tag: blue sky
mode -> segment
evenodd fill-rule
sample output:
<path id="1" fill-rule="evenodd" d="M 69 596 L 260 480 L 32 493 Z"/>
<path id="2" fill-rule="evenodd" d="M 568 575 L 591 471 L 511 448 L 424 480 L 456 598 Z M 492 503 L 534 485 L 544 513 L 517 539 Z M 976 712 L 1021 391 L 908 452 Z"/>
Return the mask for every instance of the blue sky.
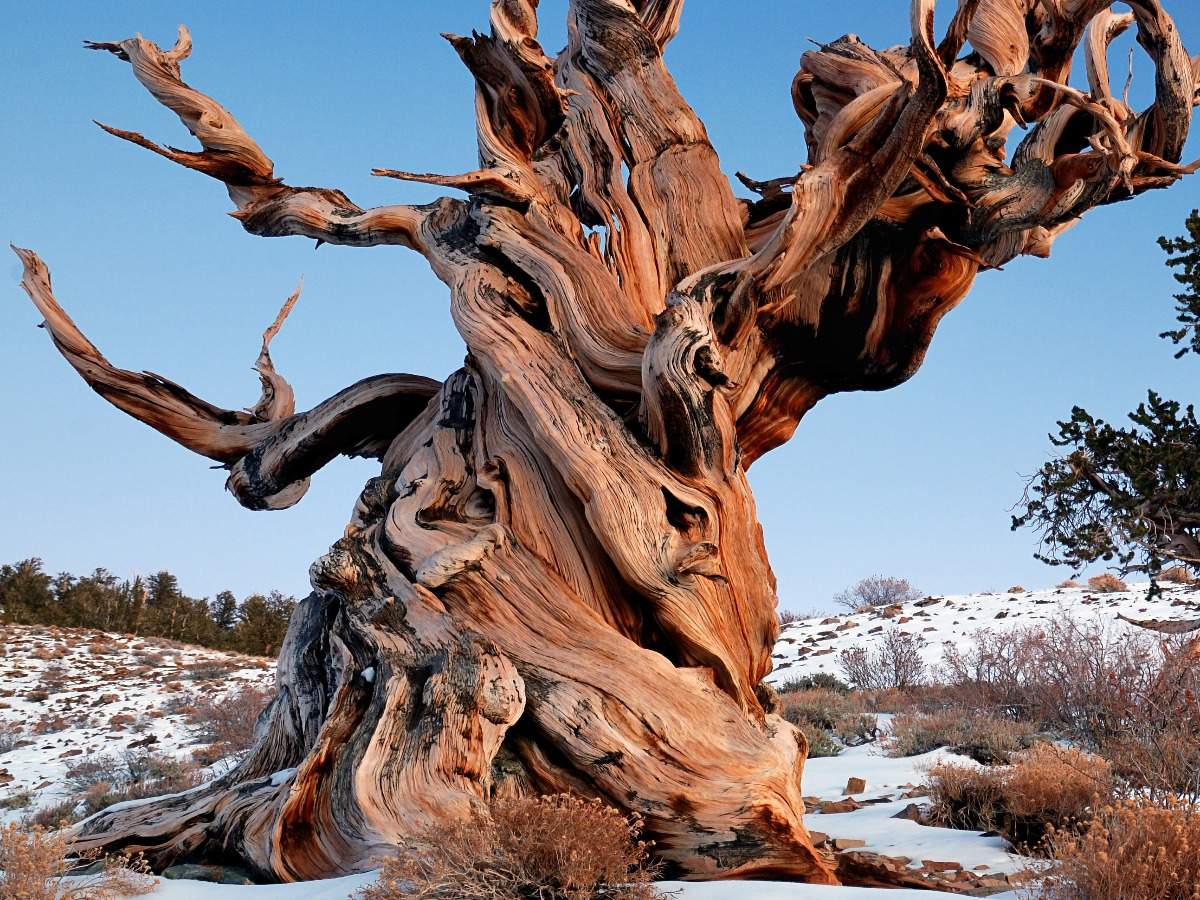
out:
<path id="1" fill-rule="evenodd" d="M 190 148 L 187 132 L 137 85 L 123 62 L 80 49 L 81 39 L 114 40 L 140 33 L 167 45 L 181 20 L 192 28 L 195 47 L 184 78 L 224 103 L 266 150 L 287 182 L 340 187 L 361 205 L 430 199 L 431 190 L 368 176 L 372 166 L 452 172 L 474 167 L 472 81 L 438 32 L 487 27 L 485 0 L 342 4 L 115 2 L 12 5 L 7 11 L 0 74 L 5 90 L 0 237 L 37 250 L 51 267 L 58 299 L 115 364 L 162 373 L 220 406 L 253 404 L 259 387 L 251 368 L 261 331 L 303 273 L 305 293 L 272 350 L 303 409 L 366 375 L 402 370 L 442 378 L 461 364 L 464 350 L 448 316 L 446 292 L 416 255 L 397 248 L 320 248 L 300 239 L 259 239 L 240 231 L 221 185 L 101 133 L 92 118 Z M 1170 324 L 1173 286 L 1154 238 L 1178 232 L 1200 195 L 1194 180 L 1094 214 L 1057 244 L 1051 261 L 1021 260 L 981 277 L 968 300 L 945 320 L 917 377 L 891 392 L 830 397 L 809 414 L 792 442 L 756 463 L 751 474 L 784 608 L 825 607 L 834 592 L 871 572 L 903 575 L 928 592 L 960 592 L 1044 585 L 1066 576 L 1033 560 L 1034 535 L 1008 529 L 1024 480 L 1051 452 L 1046 435 L 1076 402 L 1107 417 L 1120 417 L 1151 388 L 1195 400 L 1196 363 L 1176 360 L 1157 334 Z M 224 473 L 105 404 L 58 358 L 19 288 L 19 265 L 12 256 L 0 268 L 0 407 L 5 410 L 0 465 L 0 562 L 41 555 L 51 570 L 87 571 L 102 564 L 122 576 L 169 567 L 189 592 L 307 591 L 307 566 L 341 533 L 358 492 L 377 464 L 339 459 L 316 476 L 309 495 L 291 511 L 252 514 L 223 491 Z M 898 0 L 865 0 L 725 3 L 692 0 L 667 59 L 684 93 L 704 119 L 726 170 L 767 178 L 795 171 L 805 152 L 787 88 L 809 39 L 829 40 L 852 30 L 877 47 L 907 40 L 907 4 Z M 1200 10 L 1192 0 L 1166 0 L 1194 51 L 1200 47 Z M 564 2 L 542 3 L 543 35 L 548 49 L 562 45 Z M 1144 101 L 1153 76 L 1139 67 L 1133 97 Z M 1120 73 L 1128 36 L 1112 58 Z"/>

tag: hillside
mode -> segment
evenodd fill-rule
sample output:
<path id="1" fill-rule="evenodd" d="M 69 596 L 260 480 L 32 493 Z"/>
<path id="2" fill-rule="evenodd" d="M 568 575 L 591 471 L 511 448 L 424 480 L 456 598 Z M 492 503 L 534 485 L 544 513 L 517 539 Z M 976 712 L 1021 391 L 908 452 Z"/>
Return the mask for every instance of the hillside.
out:
<path id="1" fill-rule="evenodd" d="M 1137 627 L 1118 619 L 1118 615 L 1141 620 L 1177 621 L 1200 618 L 1200 587 L 1164 584 L 1162 596 L 1147 598 L 1149 584 L 1131 583 L 1127 592 L 1101 593 L 1084 587 L 962 595 L 928 596 L 914 602 L 861 613 L 832 614 L 801 619 L 784 627 L 773 655 L 774 667 L 767 680 L 777 685 L 802 676 L 823 673 L 840 675 L 839 652 L 853 647 L 870 645 L 892 628 L 923 637 L 921 653 L 927 666 L 938 667 L 947 647 L 966 648 L 979 630 L 1007 631 L 1039 625 L 1068 616 L 1081 623 L 1098 622 L 1111 629 L 1114 636 Z"/>
<path id="2" fill-rule="evenodd" d="M 0 822 L 17 820 L 33 810 L 63 802 L 70 793 L 67 774 L 84 762 L 104 757 L 124 763 L 126 754 L 187 759 L 205 746 L 188 722 L 189 704 L 200 694 L 215 702 L 246 685 L 268 686 L 273 680 L 274 660 L 222 652 L 153 638 L 143 638 L 79 629 L 6 625 L 0 635 L 0 801 Z"/>

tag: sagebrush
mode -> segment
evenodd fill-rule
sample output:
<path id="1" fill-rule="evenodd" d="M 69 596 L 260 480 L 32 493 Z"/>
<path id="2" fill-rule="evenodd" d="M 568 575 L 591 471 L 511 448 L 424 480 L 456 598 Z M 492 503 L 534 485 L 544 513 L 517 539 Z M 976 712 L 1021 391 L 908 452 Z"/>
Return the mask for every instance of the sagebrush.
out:
<path id="1" fill-rule="evenodd" d="M 648 844 L 640 839 L 641 822 L 595 800 L 588 801 L 568 794 L 534 798 L 508 798 L 495 801 L 487 812 L 471 820 L 436 824 L 400 840 L 396 853 L 384 862 L 377 883 L 360 891 L 360 900 L 650 900 L 660 896 L 652 883 L 659 869 L 650 859 Z"/>

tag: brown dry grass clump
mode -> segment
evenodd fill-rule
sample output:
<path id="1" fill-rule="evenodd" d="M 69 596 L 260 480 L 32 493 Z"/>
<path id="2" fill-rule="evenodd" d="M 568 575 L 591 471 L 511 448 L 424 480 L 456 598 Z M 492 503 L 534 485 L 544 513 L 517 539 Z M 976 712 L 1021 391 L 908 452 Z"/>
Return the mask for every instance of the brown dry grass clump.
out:
<path id="1" fill-rule="evenodd" d="M 884 745 L 886 755 L 894 757 L 916 756 L 944 746 L 984 764 L 1007 763 L 1017 752 L 1032 746 L 1035 729 L 1030 723 L 1012 720 L 961 707 L 953 707 L 928 713 L 918 712 L 896 714 Z"/>
<path id="2" fill-rule="evenodd" d="M 1158 581 L 1181 584 L 1190 584 L 1195 580 L 1188 569 L 1183 566 L 1177 565 L 1164 569 L 1157 577 Z"/>
<path id="3" fill-rule="evenodd" d="M 271 691 L 248 683 L 215 697 L 200 696 L 187 698 L 190 702 L 170 711 L 181 711 L 192 730 L 193 736 L 209 745 L 197 758 L 204 764 L 210 764 L 220 758 L 243 754 L 253 746 L 255 723 L 271 697 Z"/>
<path id="4" fill-rule="evenodd" d="M 396 855 L 384 862 L 377 884 L 363 889 L 358 896 L 363 900 L 608 900 L 649 900 L 660 896 L 652 884 L 658 868 L 649 861 L 647 844 L 639 840 L 640 822 L 596 801 L 588 801 L 568 795 L 550 797 L 501 799 L 493 803 L 488 814 L 469 821 L 436 824 L 401 842 Z"/>
<path id="5" fill-rule="evenodd" d="M 1087 584 L 1090 589 L 1102 593 L 1123 592 L 1128 590 L 1128 585 L 1123 581 L 1110 573 L 1105 573 L 1089 578 Z"/>
<path id="6" fill-rule="evenodd" d="M 1066 832 L 1076 830 L 1090 820 L 1099 806 L 1111 800 L 1115 787 L 1109 764 L 1101 758 L 1078 750 L 1043 743 L 1016 755 L 1012 766 L 975 769 L 952 764 L 938 765 L 930 771 L 929 781 L 931 804 L 930 819 L 934 824 L 963 829 L 998 831 L 1020 848 L 1036 849 L 1051 830 Z"/>
<path id="7" fill-rule="evenodd" d="M 37 826 L 27 830 L 15 825 L 0 826 L 0 896 L 7 900 L 114 900 L 150 893 L 156 883 L 141 860 L 127 857 L 92 858 L 93 872 L 64 884 L 58 880 L 68 874 L 73 866 L 89 862 L 87 858 L 68 861 L 65 857 L 70 838 L 65 832 L 51 833 Z"/>
<path id="8" fill-rule="evenodd" d="M 1047 841 L 1047 851 L 1056 864 L 1050 875 L 1030 895 L 1037 900 L 1200 900 L 1200 814 L 1193 805 L 1172 801 L 1157 805 L 1144 800 L 1118 803 L 1099 810 L 1091 826 L 1083 834 L 1053 833 Z"/>

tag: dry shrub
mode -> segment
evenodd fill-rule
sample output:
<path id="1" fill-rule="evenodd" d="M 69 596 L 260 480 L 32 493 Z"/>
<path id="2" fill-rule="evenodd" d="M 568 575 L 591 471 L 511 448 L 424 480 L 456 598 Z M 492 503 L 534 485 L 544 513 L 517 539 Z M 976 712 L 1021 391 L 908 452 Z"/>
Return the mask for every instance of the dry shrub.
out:
<path id="1" fill-rule="evenodd" d="M 23 729 L 20 724 L 16 722 L 0 721 L 0 754 L 6 753 L 16 748 L 26 738 Z"/>
<path id="2" fill-rule="evenodd" d="M 896 715 L 884 744 L 886 754 L 893 757 L 903 757 L 924 754 L 944 746 L 984 764 L 1006 763 L 1018 752 L 1032 746 L 1035 732 L 1032 725 L 988 715 L 962 708 L 949 708 L 931 712 L 904 713 Z"/>
<path id="3" fill-rule="evenodd" d="M 1200 900 L 1200 814 L 1193 805 L 1171 800 L 1158 805 L 1144 799 L 1111 805 L 1099 810 L 1090 827 L 1082 834 L 1052 832 L 1046 843 L 1048 854 L 1056 863 L 1050 874 L 1029 895 L 1036 900 Z"/>
<path id="4" fill-rule="evenodd" d="M 93 785 L 101 782 L 114 783 L 122 781 L 126 771 L 120 759 L 110 754 L 95 754 L 82 758 L 67 769 L 65 781 L 68 788 L 75 792 L 85 791 Z"/>
<path id="5" fill-rule="evenodd" d="M 1015 755 L 1012 766 L 973 768 L 951 764 L 936 765 L 930 772 L 929 781 L 931 804 L 930 818 L 933 823 L 958 828 L 998 831 L 1019 847 L 1036 849 L 1051 828 L 1061 831 L 1075 830 L 1088 821 L 1100 804 L 1112 800 L 1114 783 L 1110 767 L 1104 759 L 1078 750 L 1042 743 Z"/>
<path id="6" fill-rule="evenodd" d="M 1020 585 L 1015 585 L 1009 587 L 1006 592 L 1014 594 L 1017 593 L 1022 593 L 1026 592 L 1026 588 Z"/>
<path id="7" fill-rule="evenodd" d="M 271 697 L 270 691 L 255 685 L 244 685 L 232 689 L 222 696 L 188 698 L 193 701 L 184 709 L 184 714 L 195 738 L 212 745 L 206 758 L 218 758 L 246 753 L 253 744 L 256 721 Z"/>
<path id="8" fill-rule="evenodd" d="M 0 799 L 0 810 L 18 810 L 25 809 L 32 804 L 34 797 L 33 791 L 22 789 L 9 794 Z"/>
<path id="9" fill-rule="evenodd" d="M 50 696 L 62 692 L 67 685 L 67 674 L 62 666 L 55 664 L 47 667 L 42 673 L 39 680 L 39 688 Z"/>
<path id="10" fill-rule="evenodd" d="M 910 603 L 921 598 L 921 592 L 912 586 L 906 579 L 879 575 L 874 575 L 863 579 L 835 596 L 835 601 L 840 605 L 856 613 L 898 604 Z"/>
<path id="11" fill-rule="evenodd" d="M 658 868 L 649 861 L 648 844 L 639 840 L 641 820 L 624 818 L 620 812 L 597 801 L 587 801 L 566 794 L 549 797 L 500 799 L 493 803 L 489 813 L 470 821 L 436 824 L 400 841 L 397 854 L 383 863 L 377 884 L 364 888 L 358 896 L 364 900 L 524 900 L 650 900 L 659 896 L 652 883 Z"/>
<path id="12" fill-rule="evenodd" d="M 1146 793 L 1151 801 L 1166 797 L 1179 797 L 1194 803 L 1200 802 L 1200 645 L 1183 640 L 1163 642 L 1162 662 L 1155 676 L 1128 684 L 1121 696 L 1123 703 L 1113 711 L 1118 724 L 1099 737 L 1099 752 L 1112 761 L 1115 771 L 1128 783 Z"/>
<path id="13" fill-rule="evenodd" d="M 804 733 L 809 745 L 808 755 L 813 758 L 837 756 L 842 748 L 834 739 L 835 734 L 847 747 L 873 741 L 879 732 L 876 716 L 865 713 L 862 695 L 855 693 L 818 687 L 791 691 L 780 695 L 780 714 Z"/>
<path id="14" fill-rule="evenodd" d="M 1185 638 L 1162 638 L 1148 632 L 1117 629 L 1100 622 L 1081 624 L 1062 614 L 1043 628 L 1029 628 L 1006 632 L 977 632 L 970 649 L 948 651 L 944 658 L 945 677 L 957 702 L 972 710 L 999 712 L 1013 720 L 1027 719 L 1111 760 L 1115 771 L 1133 787 L 1148 790 L 1154 796 L 1176 793 L 1200 801 L 1200 656 Z"/>
<path id="15" fill-rule="evenodd" d="M 1123 581 L 1117 577 L 1109 573 L 1106 573 L 1089 578 L 1087 584 L 1090 589 L 1102 593 L 1124 592 L 1128 590 L 1128 585 Z"/>
<path id="16" fill-rule="evenodd" d="M 780 627 L 785 626 L 801 620 L 801 616 L 795 611 L 781 609 L 777 611 L 777 616 Z"/>
<path id="17" fill-rule="evenodd" d="M 780 714 L 787 720 L 796 725 L 807 723 L 821 729 L 832 730 L 840 720 L 848 716 L 863 713 L 860 698 L 853 694 L 822 688 L 812 688 L 805 690 L 793 691 L 780 695 Z"/>
<path id="18" fill-rule="evenodd" d="M 26 830 L 16 825 L 0 826 L 0 896 L 7 900 L 114 900 L 150 893 L 156 884 L 143 861 L 129 857 L 85 857 L 81 859 L 65 859 L 71 837 L 64 832 L 52 833 L 38 827 Z M 58 881 L 74 867 L 90 861 L 89 874 L 74 878 L 65 883 Z"/>
<path id="19" fill-rule="evenodd" d="M 212 681 L 222 679 L 236 671 L 239 667 L 236 663 L 225 660 L 206 659 L 184 666 L 184 673 L 182 677 L 194 681 Z"/>
<path id="20" fill-rule="evenodd" d="M 126 754 L 120 758 L 105 754 L 85 758 L 68 770 L 66 781 L 83 805 L 84 815 L 90 815 L 116 803 L 180 792 L 195 786 L 202 781 L 202 773 L 194 762 L 181 760 L 166 754 L 143 752 Z"/>
<path id="21" fill-rule="evenodd" d="M 38 718 L 34 723 L 32 728 L 32 732 L 37 735 L 51 734 L 60 732 L 66 729 L 72 724 L 70 719 L 66 716 L 56 713 L 47 713 Z"/>
<path id="22" fill-rule="evenodd" d="M 812 759 L 833 757 L 839 755 L 842 749 L 828 730 L 816 726 L 805 720 L 795 725 L 804 736 L 807 744 L 807 757 Z"/>
<path id="23" fill-rule="evenodd" d="M 1191 584 L 1195 580 L 1188 569 L 1181 565 L 1177 565 L 1164 569 L 1157 577 L 1158 581 L 1180 584 Z"/>
<path id="24" fill-rule="evenodd" d="M 921 652 L 926 643 L 920 634 L 905 632 L 898 628 L 891 628 L 871 647 L 853 647 L 842 651 L 839 657 L 839 664 L 846 678 L 854 688 L 867 691 L 892 689 L 905 690 L 919 685 L 926 679 L 926 666 Z"/>
<path id="25" fill-rule="evenodd" d="M 1078 589 L 1082 587 L 1079 581 L 1074 578 L 1068 578 L 1057 585 L 1058 588 L 1063 589 Z"/>
<path id="26" fill-rule="evenodd" d="M 77 811 L 78 803 L 73 798 L 39 808 L 24 817 L 21 823 L 27 827 L 39 827 L 47 829 L 63 828 L 78 822 L 83 816 Z"/>
<path id="27" fill-rule="evenodd" d="M 849 685 L 830 672 L 817 672 L 791 678 L 776 687 L 776 691 L 781 694 L 817 688 L 822 688 L 843 693 L 849 693 L 851 689 Z"/>
<path id="28" fill-rule="evenodd" d="M 847 747 L 858 746 L 873 742 L 878 738 L 880 730 L 877 716 L 866 713 L 854 713 L 839 717 L 834 723 L 832 731 L 833 735 Z"/>

